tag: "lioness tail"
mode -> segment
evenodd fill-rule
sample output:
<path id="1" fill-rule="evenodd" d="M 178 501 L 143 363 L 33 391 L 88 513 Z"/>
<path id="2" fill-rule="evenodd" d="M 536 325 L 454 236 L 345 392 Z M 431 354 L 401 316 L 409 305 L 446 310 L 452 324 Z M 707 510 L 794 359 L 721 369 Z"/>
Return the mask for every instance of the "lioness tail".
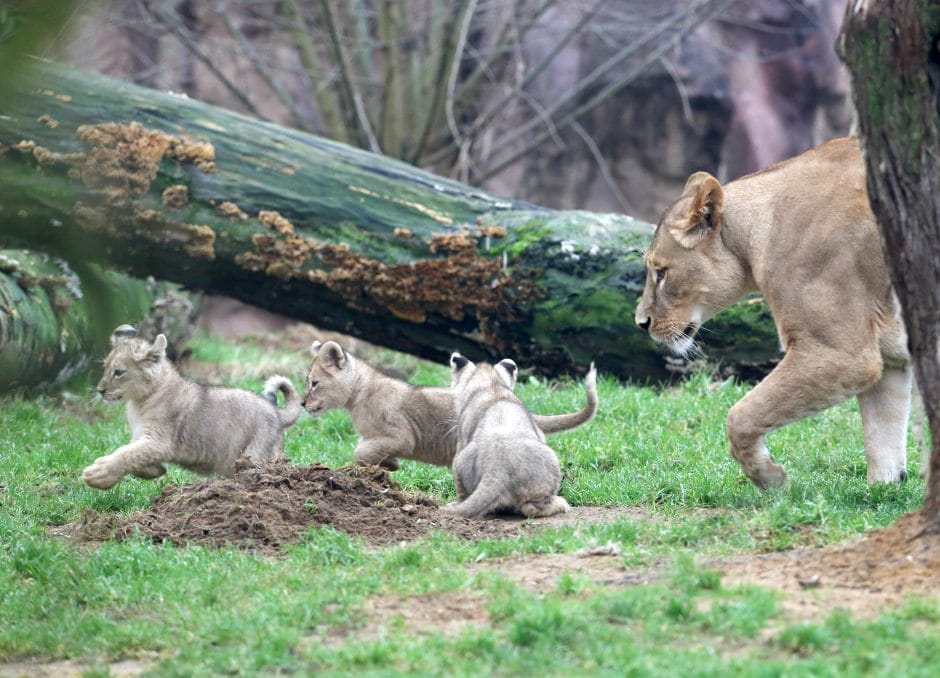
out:
<path id="1" fill-rule="evenodd" d="M 598 403 L 596 380 L 596 371 L 593 361 L 585 380 L 585 386 L 586 402 L 583 408 L 576 412 L 557 415 L 532 415 L 537 426 L 546 434 L 572 429 L 590 420 L 597 411 Z"/>
<path id="2" fill-rule="evenodd" d="M 277 391 L 281 391 L 285 397 L 285 406 L 277 410 L 281 427 L 286 428 L 294 424 L 297 420 L 301 412 L 301 400 L 299 395 L 290 380 L 278 375 L 271 377 L 265 382 L 263 396 L 277 407 Z"/>

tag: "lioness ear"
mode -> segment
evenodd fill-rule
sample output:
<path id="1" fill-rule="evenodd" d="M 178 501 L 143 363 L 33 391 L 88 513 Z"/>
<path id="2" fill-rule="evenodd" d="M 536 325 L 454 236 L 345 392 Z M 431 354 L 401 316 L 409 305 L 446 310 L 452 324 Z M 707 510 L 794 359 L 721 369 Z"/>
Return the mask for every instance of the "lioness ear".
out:
<path id="1" fill-rule="evenodd" d="M 341 370 L 345 368 L 347 363 L 347 357 L 345 352 L 339 344 L 333 341 L 328 341 L 320 345 L 318 353 L 318 357 L 325 366 Z"/>
<path id="2" fill-rule="evenodd" d="M 110 338 L 110 345 L 113 347 L 119 342 L 125 339 L 136 337 L 138 334 L 137 330 L 131 325 L 127 324 L 123 324 L 114 329 Z"/>
<path id="3" fill-rule="evenodd" d="M 323 342 L 319 341 L 320 340 L 315 340 L 310 347 L 311 352 L 314 357 L 318 357 L 321 347 L 323 346 Z"/>
<path id="4" fill-rule="evenodd" d="M 453 352 L 450 358 L 450 363 L 451 367 L 454 371 L 458 371 L 464 368 L 470 361 L 458 352 Z"/>
<path id="5" fill-rule="evenodd" d="M 152 345 L 146 348 L 140 360 L 146 362 L 157 363 L 166 356 L 167 340 L 164 334 L 159 334 L 155 339 Z"/>
<path id="6" fill-rule="evenodd" d="M 706 172 L 697 172 L 688 179 L 682 197 L 691 197 L 691 203 L 685 219 L 670 227 L 670 232 L 681 246 L 691 249 L 708 237 L 719 231 L 723 200 L 723 190 L 718 180 Z"/>
<path id="7" fill-rule="evenodd" d="M 502 359 L 496 366 L 498 374 L 502 377 L 508 388 L 514 389 L 518 373 L 518 366 L 512 359 Z"/>

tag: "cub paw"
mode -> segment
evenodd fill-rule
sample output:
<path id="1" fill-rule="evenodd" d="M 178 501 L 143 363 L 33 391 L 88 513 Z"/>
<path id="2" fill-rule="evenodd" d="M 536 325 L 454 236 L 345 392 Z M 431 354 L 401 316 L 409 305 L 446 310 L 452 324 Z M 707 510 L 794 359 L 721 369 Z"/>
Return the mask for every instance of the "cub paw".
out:
<path id="1" fill-rule="evenodd" d="M 121 479 L 121 475 L 113 473 L 109 467 L 106 458 L 99 458 L 91 465 L 84 469 L 82 479 L 89 486 L 97 489 L 104 490 L 110 489 Z"/>

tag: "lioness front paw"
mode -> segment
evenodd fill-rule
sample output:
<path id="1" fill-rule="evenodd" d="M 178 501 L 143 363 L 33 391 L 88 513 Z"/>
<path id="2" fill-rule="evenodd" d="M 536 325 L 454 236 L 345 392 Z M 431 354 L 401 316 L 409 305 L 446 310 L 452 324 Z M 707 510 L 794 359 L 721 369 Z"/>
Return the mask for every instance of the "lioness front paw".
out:
<path id="1" fill-rule="evenodd" d="M 82 479 L 89 486 L 97 489 L 104 490 L 110 489 L 121 479 L 121 475 L 114 472 L 111 468 L 106 457 L 102 457 L 97 459 L 94 463 L 84 469 Z"/>
<path id="2" fill-rule="evenodd" d="M 782 466 L 774 462 L 767 462 L 759 467 L 749 470 L 745 469 L 746 474 L 759 489 L 764 490 L 784 486 L 787 482 L 787 475 Z"/>

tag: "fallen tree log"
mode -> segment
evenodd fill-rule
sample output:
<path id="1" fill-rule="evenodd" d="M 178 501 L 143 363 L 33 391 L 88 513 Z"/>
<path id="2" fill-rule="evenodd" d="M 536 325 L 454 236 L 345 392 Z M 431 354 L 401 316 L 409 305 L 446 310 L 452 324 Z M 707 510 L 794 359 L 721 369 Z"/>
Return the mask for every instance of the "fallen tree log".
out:
<path id="1" fill-rule="evenodd" d="M 178 349 L 191 333 L 194 312 L 191 301 L 176 291 L 172 285 L 141 280 L 92 265 L 79 265 L 80 275 L 64 261 L 44 253 L 0 249 L 0 393 L 38 391 L 63 384 L 87 371 L 106 354 L 110 332 L 120 323 L 130 321 L 140 326 L 143 333 L 151 335 L 158 331 L 167 332 L 171 348 Z"/>
<path id="2" fill-rule="evenodd" d="M 512 357 L 547 374 L 583 370 L 590 361 L 621 377 L 661 379 L 669 374 L 667 359 L 633 323 L 634 307 L 644 279 L 642 257 L 652 226 L 624 216 L 554 211 L 494 196 L 390 159 L 177 96 L 146 89 L 52 63 L 40 62 L 7 86 L 0 128 L 0 205 L 4 220 L 0 245 L 43 249 L 72 260 L 95 260 L 137 275 L 151 275 L 223 295 L 440 362 L 455 348 L 473 357 Z M 741 305 L 716 317 L 705 340 L 710 359 L 747 365 L 774 359 L 778 347 L 774 328 L 763 304 Z"/>

